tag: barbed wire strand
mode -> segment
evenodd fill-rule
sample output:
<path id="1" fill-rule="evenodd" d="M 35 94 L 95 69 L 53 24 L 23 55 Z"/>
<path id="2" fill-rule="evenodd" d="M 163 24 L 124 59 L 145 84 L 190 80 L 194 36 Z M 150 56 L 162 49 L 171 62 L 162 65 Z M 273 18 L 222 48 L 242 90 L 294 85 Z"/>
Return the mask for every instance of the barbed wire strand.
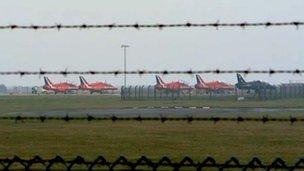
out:
<path id="1" fill-rule="evenodd" d="M 126 167 L 131 170 L 135 170 L 141 167 L 145 166 L 156 170 L 161 167 L 169 168 L 175 170 L 195 168 L 197 170 L 201 170 L 207 168 L 212 168 L 221 170 L 225 169 L 238 168 L 243 170 L 254 169 L 262 169 L 266 170 L 279 169 L 285 169 L 289 170 L 302 169 L 304 168 L 304 158 L 299 158 L 296 163 L 291 164 L 287 164 L 287 162 L 280 158 L 275 158 L 271 163 L 267 164 L 257 157 L 252 158 L 249 162 L 244 163 L 235 157 L 231 157 L 231 158 L 222 163 L 217 162 L 213 157 L 207 157 L 201 161 L 195 161 L 191 158 L 187 156 L 181 160 L 177 162 L 172 160 L 166 156 L 162 157 L 158 160 L 152 160 L 145 156 L 141 156 L 140 158 L 133 160 L 129 160 L 123 156 L 118 157 L 115 161 L 108 161 L 104 156 L 98 156 L 95 160 L 89 161 L 82 157 L 78 156 L 71 160 L 67 160 L 60 156 L 57 156 L 51 159 L 44 159 L 38 155 L 30 159 L 26 160 L 16 156 L 12 158 L 8 158 L 0 159 L 0 166 L 2 166 L 4 171 L 5 170 L 15 169 L 19 166 L 25 170 L 31 170 L 33 166 L 38 164 L 45 170 L 52 170 L 53 167 L 59 164 L 63 167 L 64 170 L 71 170 L 78 167 L 84 167 L 88 170 L 93 170 L 99 167 L 105 167 L 109 170 L 114 170 L 122 167 Z"/>
<path id="2" fill-rule="evenodd" d="M 153 70 L 146 70 L 124 71 L 117 70 L 107 71 L 99 71 L 95 70 L 83 71 L 70 71 L 66 70 L 58 71 L 46 71 L 42 70 L 38 71 L 0 71 L 0 75 L 18 75 L 22 76 L 27 75 L 37 75 L 41 76 L 46 75 L 64 75 L 62 76 L 71 75 L 119 75 L 123 74 L 134 75 L 158 74 L 166 75 L 171 74 L 191 74 L 189 75 L 196 74 L 234 74 L 238 73 L 243 74 L 267 74 L 271 75 L 276 74 L 300 74 L 304 73 L 304 70 L 297 69 L 291 70 L 275 70 L 271 69 L 267 70 L 224 70 L 217 69 L 213 70 Z"/>
<path id="3" fill-rule="evenodd" d="M 43 25 L 37 25 L 33 24 L 29 25 L 20 25 L 16 24 L 4 25 L 0 25 L 0 29 L 4 30 L 7 29 L 15 30 L 19 29 L 36 30 L 47 30 L 54 29 L 58 30 L 65 29 L 101 29 L 106 28 L 110 29 L 119 28 L 119 29 L 126 28 L 133 28 L 139 30 L 139 29 L 148 28 L 157 28 L 161 30 L 165 28 L 188 28 L 199 27 L 201 28 L 212 27 L 217 29 L 221 27 L 239 27 L 243 29 L 247 27 L 263 27 L 267 28 L 270 27 L 293 26 L 297 28 L 298 30 L 299 26 L 304 25 L 304 22 L 300 21 L 280 22 L 270 22 L 272 21 L 264 22 L 248 22 L 226 23 L 222 23 L 218 21 L 215 22 L 209 23 L 193 23 L 189 22 L 173 24 L 162 23 L 156 24 L 141 24 L 137 23 L 131 24 L 114 24 L 116 23 L 108 24 L 79 24 L 73 25 L 65 24 Z"/>
<path id="4" fill-rule="evenodd" d="M 68 122 L 74 120 L 100 121 L 105 121 L 107 120 L 115 122 L 118 121 L 140 121 L 138 122 L 145 121 L 160 121 L 163 123 L 167 121 L 188 121 L 186 122 L 190 123 L 193 121 L 211 121 L 215 123 L 219 122 L 220 121 L 234 121 L 238 123 L 243 122 L 250 121 L 266 123 L 271 122 L 289 122 L 292 124 L 296 122 L 304 122 L 304 118 L 298 118 L 291 116 L 288 118 L 271 118 L 267 116 L 259 117 L 261 118 L 253 117 L 240 117 L 242 116 L 236 117 L 195 117 L 191 116 L 183 117 L 167 117 L 163 116 L 157 117 L 141 117 L 143 116 L 139 115 L 136 117 L 118 117 L 114 115 L 110 117 L 96 117 L 89 115 L 86 116 L 88 117 L 72 117 L 68 115 L 67 115 L 63 117 L 48 117 L 43 115 L 38 117 L 37 116 L 31 117 L 25 117 L 18 115 L 19 116 L 14 116 L 0 117 L 0 120 L 15 120 L 16 124 L 18 122 L 22 122 L 26 120 L 38 120 L 42 122 L 44 122 L 47 120 L 60 120 Z"/>

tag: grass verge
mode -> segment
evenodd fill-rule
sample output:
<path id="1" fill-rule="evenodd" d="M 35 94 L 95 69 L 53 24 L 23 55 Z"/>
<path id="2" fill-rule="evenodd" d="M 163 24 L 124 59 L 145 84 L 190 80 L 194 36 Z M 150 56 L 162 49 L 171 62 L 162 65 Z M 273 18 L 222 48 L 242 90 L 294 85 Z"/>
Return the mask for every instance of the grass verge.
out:
<path id="1" fill-rule="evenodd" d="M 81 121 L 72 121 L 68 123 L 61 121 L 47 121 L 45 124 L 38 121 L 27 121 L 23 123 L 14 123 L 14 121 L 1 120 L 0 123 L 0 157 L 12 157 L 15 155 L 26 158 L 30 158 L 38 154 L 45 158 L 51 158 L 58 155 L 71 159 L 80 154 L 87 159 L 93 160 L 99 155 L 104 155 L 108 160 L 115 160 L 118 156 L 123 155 L 131 159 L 135 159 L 143 155 L 145 155 L 153 159 L 157 159 L 165 155 L 177 161 L 186 155 L 191 157 L 195 160 L 201 160 L 208 156 L 213 156 L 219 161 L 224 161 L 233 156 L 239 158 L 245 162 L 256 156 L 265 161 L 270 162 L 276 157 L 281 157 L 290 163 L 294 162 L 304 154 L 304 123 L 298 123 L 291 125 L 285 122 L 272 122 L 265 124 L 254 122 L 247 122 L 238 124 L 234 122 L 222 122 L 215 124 L 211 122 L 194 122 L 190 123 L 177 121 L 170 121 L 163 123 L 152 121 L 139 122 L 133 121 L 120 121 L 114 123 L 110 121 L 95 121 L 91 122 Z"/>

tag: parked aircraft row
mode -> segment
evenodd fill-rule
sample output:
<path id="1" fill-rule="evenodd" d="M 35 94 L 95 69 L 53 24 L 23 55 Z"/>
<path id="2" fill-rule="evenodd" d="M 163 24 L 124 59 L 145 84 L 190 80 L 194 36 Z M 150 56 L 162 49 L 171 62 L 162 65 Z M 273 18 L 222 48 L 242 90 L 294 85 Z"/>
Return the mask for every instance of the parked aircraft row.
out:
<path id="1" fill-rule="evenodd" d="M 196 75 L 196 83 L 193 87 L 198 90 L 215 91 L 232 91 L 236 88 L 244 90 L 253 90 L 257 92 L 262 89 L 273 89 L 276 87 L 268 83 L 260 81 L 256 81 L 246 82 L 243 77 L 239 74 L 237 74 L 237 82 L 234 86 L 230 84 L 219 81 L 205 82 L 200 75 Z M 80 76 L 80 85 L 78 86 L 74 84 L 66 82 L 60 83 L 52 83 L 48 77 L 44 77 L 45 84 L 42 88 L 49 91 L 53 91 L 56 93 L 60 92 L 61 93 L 66 93 L 70 91 L 77 90 L 86 90 L 90 92 L 90 93 L 108 91 L 110 90 L 113 91 L 117 90 L 117 88 L 110 84 L 103 82 L 88 83 L 83 76 Z M 160 90 L 176 91 L 183 90 L 187 90 L 189 91 L 193 89 L 192 86 L 189 85 L 180 81 L 164 82 L 160 76 L 156 75 L 156 80 L 155 89 Z"/>
<path id="2" fill-rule="evenodd" d="M 219 81 L 216 81 L 206 82 L 202 79 L 200 75 L 196 75 L 196 79 L 197 83 L 194 86 L 194 88 L 199 90 L 214 91 L 231 91 L 235 89 L 235 87 L 242 90 L 253 90 L 258 93 L 261 89 L 275 89 L 275 86 L 271 85 L 268 83 L 260 81 L 256 81 L 246 82 L 240 74 L 237 74 L 237 78 L 238 82 L 234 86 L 230 84 Z M 182 82 L 178 81 L 174 81 L 169 83 L 165 83 L 159 76 L 156 76 L 156 80 L 157 84 L 155 86 L 156 89 L 163 90 L 173 91 L 182 90 L 191 90 L 192 88 L 191 86 Z"/>
<path id="3" fill-rule="evenodd" d="M 66 82 L 58 83 L 52 83 L 49 79 L 48 77 L 44 77 L 45 84 L 42 88 L 48 91 L 53 91 L 56 93 L 66 93 L 70 91 L 77 90 L 88 90 L 91 94 L 95 92 L 99 92 L 111 90 L 113 91 L 117 90 L 117 88 L 110 84 L 103 82 L 88 83 L 85 79 L 85 78 L 81 76 L 79 77 L 80 81 L 80 85 L 78 86 L 74 84 Z"/>
<path id="4" fill-rule="evenodd" d="M 202 79 L 200 75 L 196 75 L 196 79 L 197 83 L 194 86 L 195 89 L 201 89 L 210 91 L 227 90 L 233 90 L 234 88 L 234 86 L 223 82 L 218 81 L 206 82 Z M 171 83 L 166 83 L 158 76 L 156 76 L 156 79 L 157 83 L 155 86 L 156 89 L 160 89 L 175 90 L 191 90 L 192 88 L 191 86 L 182 82 L 178 81 L 170 82 Z"/>

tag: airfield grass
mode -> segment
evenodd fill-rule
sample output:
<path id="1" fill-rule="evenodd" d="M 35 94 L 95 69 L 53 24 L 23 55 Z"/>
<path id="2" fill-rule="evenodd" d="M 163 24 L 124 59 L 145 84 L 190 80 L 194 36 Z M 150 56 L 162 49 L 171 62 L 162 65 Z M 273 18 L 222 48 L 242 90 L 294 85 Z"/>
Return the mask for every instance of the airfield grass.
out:
<path id="1" fill-rule="evenodd" d="M 260 122 L 243 122 L 238 124 L 234 122 L 220 122 L 216 124 L 209 121 L 196 121 L 189 123 L 182 121 L 167 121 L 163 123 L 156 121 L 145 121 L 141 122 L 131 121 L 118 121 L 114 123 L 110 121 L 86 121 L 74 120 L 67 123 L 61 120 L 48 120 L 44 123 L 33 120 L 26 120 L 22 123 L 11 120 L 0 120 L 0 158 L 12 157 L 16 155 L 25 158 L 30 158 L 35 155 L 39 155 L 44 158 L 52 158 L 58 155 L 71 160 L 79 154 L 89 160 L 93 160 L 101 154 L 109 160 L 114 160 L 122 154 L 129 159 L 136 159 L 143 155 L 155 160 L 165 155 L 179 162 L 184 156 L 189 156 L 196 161 L 201 161 L 208 156 L 213 156 L 218 162 L 223 162 L 233 156 L 247 162 L 254 157 L 258 157 L 269 163 L 276 157 L 281 157 L 291 164 L 304 155 L 304 123 L 298 122 L 292 125 L 287 122 L 271 122 L 264 124 Z M 277 108 L 304 108 L 304 98 L 261 101 L 208 100 L 203 99 L 166 101 L 121 101 L 119 96 L 44 95 L 43 95 L 41 96 L 0 96 L 0 115 L 12 112 L 58 110 L 98 109 L 130 107 L 163 106 L 195 106 L 224 107 L 254 107 Z"/>
<path id="2" fill-rule="evenodd" d="M 122 101 L 119 96 L 100 96 L 92 95 L 94 96 L 86 95 L 34 95 L 16 96 L 2 95 L 0 98 L 0 114 L 4 115 L 3 114 L 11 112 L 43 111 L 54 110 L 66 110 L 89 109 L 97 109 L 114 108 L 133 107 L 166 106 L 203 106 L 223 108 L 227 107 L 231 108 L 232 107 L 240 108 L 253 107 L 276 108 L 304 108 L 304 98 L 298 98 L 284 99 L 261 101 L 236 101 L 232 99 L 228 100 L 214 100 L 204 99 L 182 100 L 161 100 L 153 101 L 155 100 L 133 101 Z"/>
<path id="3" fill-rule="evenodd" d="M 54 120 L 43 123 L 36 121 L 15 122 L 7 120 L 0 120 L 0 158 L 12 157 L 15 155 L 25 158 L 29 158 L 35 155 L 40 155 L 44 158 L 52 158 L 59 155 L 68 159 L 72 159 L 78 155 L 82 156 L 89 160 L 94 160 L 97 156 L 102 155 L 109 160 L 113 160 L 123 155 L 130 159 L 137 159 L 142 155 L 146 155 L 152 159 L 156 160 L 163 156 L 168 156 L 174 160 L 179 161 L 185 156 L 190 156 L 196 161 L 201 161 L 208 156 L 213 156 L 218 162 L 223 162 L 233 156 L 239 158 L 242 162 L 247 162 L 254 157 L 259 157 L 268 164 L 276 157 L 281 157 L 289 163 L 293 163 L 304 155 L 304 123 L 296 123 L 292 126 L 287 122 L 271 122 L 264 124 L 257 122 L 246 122 L 237 124 L 236 122 L 220 122 L 216 124 L 208 121 L 196 121 L 189 123 L 182 121 L 168 121 L 164 123 L 153 121 L 145 121 L 141 122 L 131 121 L 119 121 L 114 123 L 110 121 L 73 121 L 67 122 Z"/>

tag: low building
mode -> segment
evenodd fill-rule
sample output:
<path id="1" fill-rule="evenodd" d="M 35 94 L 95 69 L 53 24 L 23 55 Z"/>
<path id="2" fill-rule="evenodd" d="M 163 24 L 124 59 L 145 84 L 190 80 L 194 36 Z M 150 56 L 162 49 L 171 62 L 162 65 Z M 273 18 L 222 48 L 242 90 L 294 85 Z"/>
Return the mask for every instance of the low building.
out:
<path id="1" fill-rule="evenodd" d="M 9 93 L 14 94 L 31 94 L 32 92 L 32 87 L 20 86 L 15 86 L 10 88 L 6 91 Z"/>

